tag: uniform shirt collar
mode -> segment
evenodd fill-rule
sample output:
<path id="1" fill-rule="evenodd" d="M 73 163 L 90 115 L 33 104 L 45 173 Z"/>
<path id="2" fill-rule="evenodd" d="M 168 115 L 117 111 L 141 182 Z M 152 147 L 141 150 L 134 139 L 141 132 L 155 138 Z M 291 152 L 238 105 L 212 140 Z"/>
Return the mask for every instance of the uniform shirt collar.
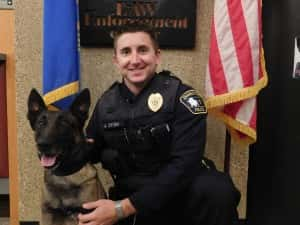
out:
<path id="1" fill-rule="evenodd" d="M 125 84 L 123 80 L 121 84 L 120 82 L 119 88 L 121 96 L 127 101 L 125 102 L 132 103 L 136 100 L 137 96 L 134 95 Z"/>
<path id="2" fill-rule="evenodd" d="M 125 98 L 126 101 L 130 103 L 134 103 L 139 97 L 150 85 L 150 82 L 151 84 L 153 80 L 157 75 L 156 73 L 143 89 L 138 95 L 134 95 L 125 84 L 124 81 L 125 80 L 122 80 L 122 84 L 121 82 L 119 86 L 121 96 Z"/>

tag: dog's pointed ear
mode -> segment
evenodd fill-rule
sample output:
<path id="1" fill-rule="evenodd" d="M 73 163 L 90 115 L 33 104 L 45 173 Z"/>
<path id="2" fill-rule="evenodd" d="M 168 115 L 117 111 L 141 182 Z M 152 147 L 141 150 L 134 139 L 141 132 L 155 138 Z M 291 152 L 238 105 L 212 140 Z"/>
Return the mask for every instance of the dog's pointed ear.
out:
<path id="1" fill-rule="evenodd" d="M 89 89 L 85 88 L 79 93 L 71 105 L 70 108 L 71 113 L 77 118 L 79 122 L 81 127 L 83 127 L 84 124 L 88 117 L 89 108 L 91 103 L 91 100 L 90 93 Z"/>
<path id="2" fill-rule="evenodd" d="M 33 130 L 34 130 L 34 125 L 38 116 L 42 111 L 46 109 L 46 107 L 45 103 L 43 99 L 36 89 L 32 89 L 29 95 L 28 100 L 28 108 L 27 117 Z"/>

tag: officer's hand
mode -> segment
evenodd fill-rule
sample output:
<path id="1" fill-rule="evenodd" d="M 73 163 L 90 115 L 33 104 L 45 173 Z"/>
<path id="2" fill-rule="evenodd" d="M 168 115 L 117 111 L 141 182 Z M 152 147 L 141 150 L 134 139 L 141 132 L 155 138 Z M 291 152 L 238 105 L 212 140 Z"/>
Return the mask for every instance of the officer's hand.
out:
<path id="1" fill-rule="evenodd" d="M 94 143 L 95 141 L 95 140 L 91 138 L 87 138 L 86 141 L 86 142 L 90 143 Z"/>
<path id="2" fill-rule="evenodd" d="M 111 200 L 102 199 L 97 201 L 83 204 L 83 208 L 90 209 L 94 209 L 91 213 L 85 214 L 80 214 L 78 215 L 79 225 L 111 225 L 116 223 L 117 221 L 117 216 L 115 208 L 115 202 Z"/>

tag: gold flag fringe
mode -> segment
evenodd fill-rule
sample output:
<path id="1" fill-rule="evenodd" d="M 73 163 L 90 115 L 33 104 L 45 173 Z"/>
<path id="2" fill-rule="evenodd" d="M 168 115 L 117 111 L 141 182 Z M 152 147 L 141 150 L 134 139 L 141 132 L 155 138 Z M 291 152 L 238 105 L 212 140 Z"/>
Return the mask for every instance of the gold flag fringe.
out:
<path id="1" fill-rule="evenodd" d="M 59 111 L 59 107 L 58 109 L 56 106 L 49 104 L 51 105 L 47 105 L 47 109 L 51 111 Z"/>
<path id="2" fill-rule="evenodd" d="M 228 104 L 237 102 L 248 99 L 254 97 L 258 94 L 260 90 L 266 86 L 268 82 L 268 79 L 265 65 L 264 52 L 263 47 L 261 50 L 261 55 L 260 59 L 261 63 L 261 67 L 263 75 L 261 79 L 260 79 L 252 86 L 244 88 L 240 90 L 233 91 L 229 93 L 221 95 L 210 97 L 206 99 L 206 104 L 208 111 L 218 119 L 222 120 L 225 124 L 231 135 L 239 142 L 243 144 L 250 144 L 256 142 L 257 137 L 256 132 L 257 131 L 237 120 L 222 112 L 223 106 Z M 238 133 L 239 132 L 246 135 L 245 137 L 241 139 Z"/>
<path id="3" fill-rule="evenodd" d="M 54 90 L 45 94 L 43 97 L 44 101 L 47 106 L 59 100 L 69 96 L 75 94 L 79 91 L 79 81 L 75 81 L 75 82 L 70 83 Z"/>
<path id="4" fill-rule="evenodd" d="M 247 125 L 242 123 L 237 120 L 218 110 L 211 109 L 210 108 L 209 113 L 214 116 L 218 119 L 222 120 L 224 122 L 232 137 L 234 137 L 237 141 L 242 143 L 243 144 L 250 144 L 255 142 L 256 140 L 256 131 Z M 237 133 L 240 132 L 247 136 L 241 139 L 239 134 Z"/>
<path id="5" fill-rule="evenodd" d="M 268 82 L 267 73 L 265 67 L 265 63 L 263 50 L 262 49 L 261 59 L 261 63 L 262 71 L 263 75 L 261 79 L 260 79 L 252 86 L 247 87 L 239 90 L 235 90 L 228 93 L 211 97 L 206 98 L 206 107 L 209 109 L 220 106 L 224 106 L 224 105 L 232 103 L 237 102 L 251 98 L 257 95 L 260 90 L 266 86 Z"/>

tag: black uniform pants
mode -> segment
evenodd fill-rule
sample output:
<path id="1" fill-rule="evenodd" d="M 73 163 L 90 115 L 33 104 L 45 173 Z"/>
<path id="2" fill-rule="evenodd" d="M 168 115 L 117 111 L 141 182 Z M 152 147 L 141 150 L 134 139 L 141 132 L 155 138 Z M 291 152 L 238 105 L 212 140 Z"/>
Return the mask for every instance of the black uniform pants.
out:
<path id="1" fill-rule="evenodd" d="M 201 172 L 192 183 L 188 189 L 183 191 L 180 195 L 174 197 L 174 199 L 163 209 L 155 215 L 144 217 L 138 214 L 118 222 L 118 225 L 232 225 L 236 223 L 238 219 L 237 206 L 240 199 L 240 192 L 235 188 L 231 179 L 228 175 L 215 170 L 206 169 L 201 171 Z M 155 205 L 155 200 L 153 202 Z"/>

